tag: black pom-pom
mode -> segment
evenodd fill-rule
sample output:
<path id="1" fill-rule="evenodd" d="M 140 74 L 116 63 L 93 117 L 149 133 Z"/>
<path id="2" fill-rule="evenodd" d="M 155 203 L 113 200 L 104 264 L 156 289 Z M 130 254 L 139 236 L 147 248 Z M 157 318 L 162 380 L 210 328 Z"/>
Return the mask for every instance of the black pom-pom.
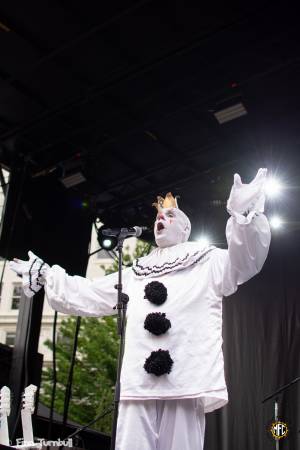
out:
<path id="1" fill-rule="evenodd" d="M 166 314 L 165 313 L 155 312 L 156 313 L 151 313 L 147 315 L 144 324 L 144 328 L 150 332 L 158 336 L 159 335 L 166 333 L 171 326 L 171 324 L 170 320 L 166 318 Z"/>
<path id="2" fill-rule="evenodd" d="M 146 359 L 144 366 L 144 368 L 149 374 L 153 374 L 157 376 L 160 376 L 164 374 L 170 373 L 172 368 L 173 362 L 172 358 L 171 358 L 168 350 L 164 350 L 158 349 L 160 350 L 151 352 L 150 356 Z"/>
<path id="3" fill-rule="evenodd" d="M 148 283 L 145 287 L 145 297 L 143 297 L 149 300 L 149 301 L 157 305 L 161 305 L 162 304 L 166 301 L 167 297 L 167 290 L 165 286 L 161 283 L 157 281 L 155 281 Z"/>

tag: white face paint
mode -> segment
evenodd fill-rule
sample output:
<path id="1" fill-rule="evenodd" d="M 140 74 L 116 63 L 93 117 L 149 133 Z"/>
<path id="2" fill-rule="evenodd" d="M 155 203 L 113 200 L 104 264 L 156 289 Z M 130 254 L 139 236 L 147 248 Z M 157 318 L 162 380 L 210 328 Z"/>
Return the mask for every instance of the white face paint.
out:
<path id="1" fill-rule="evenodd" d="M 188 218 L 182 211 L 177 208 L 164 208 L 159 212 L 158 212 L 154 226 L 154 231 L 155 239 L 157 246 L 162 248 L 172 246 L 187 241 L 189 237 L 191 229 L 191 225 Z"/>

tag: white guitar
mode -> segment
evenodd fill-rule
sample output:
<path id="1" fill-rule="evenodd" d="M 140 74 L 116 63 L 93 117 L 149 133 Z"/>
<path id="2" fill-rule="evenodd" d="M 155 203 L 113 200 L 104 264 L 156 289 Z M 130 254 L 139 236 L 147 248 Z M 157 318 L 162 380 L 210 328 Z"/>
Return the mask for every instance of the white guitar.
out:
<path id="1" fill-rule="evenodd" d="M 9 446 L 9 436 L 7 418 L 10 414 L 11 402 L 10 390 L 7 386 L 3 386 L 0 392 L 0 444 L 4 445 Z"/>
<path id="2" fill-rule="evenodd" d="M 30 446 L 30 447 L 34 446 L 34 440 L 32 422 L 32 415 L 34 411 L 35 407 L 35 397 L 37 389 L 36 385 L 30 385 L 26 387 L 24 392 L 22 396 L 22 406 L 21 415 L 23 434 L 23 446 Z"/>

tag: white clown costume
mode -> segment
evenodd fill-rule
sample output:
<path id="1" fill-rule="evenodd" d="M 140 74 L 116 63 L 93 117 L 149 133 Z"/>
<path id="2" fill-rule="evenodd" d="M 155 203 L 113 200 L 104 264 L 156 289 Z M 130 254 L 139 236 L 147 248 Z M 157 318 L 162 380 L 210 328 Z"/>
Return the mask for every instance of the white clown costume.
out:
<path id="1" fill-rule="evenodd" d="M 227 206 L 230 216 L 226 229 L 228 249 L 224 250 L 211 246 L 204 248 L 197 242 L 187 242 L 191 229 L 190 221 L 180 209 L 171 193 L 164 199 L 159 196 L 156 205 L 158 212 L 154 228 L 157 247 L 147 256 L 135 261 L 132 268 L 123 271 L 123 289 L 129 296 L 125 348 L 121 377 L 121 395 L 116 448 L 120 450 L 198 450 L 203 448 L 205 423 L 205 414 L 225 405 L 228 400 L 224 371 L 222 347 L 222 297 L 230 295 L 242 284 L 260 271 L 266 258 L 270 242 L 270 228 L 264 213 L 264 187 L 267 169 L 260 169 L 251 184 L 242 184 L 240 177 L 236 173 Z M 23 276 L 25 294 L 30 295 L 44 284 L 49 303 L 54 309 L 67 314 L 86 316 L 102 316 L 115 314 L 117 273 L 93 281 L 80 277 L 67 275 L 64 269 L 56 265 L 50 268 L 31 252 L 29 261 L 14 260 L 10 264 L 12 269 Z"/>

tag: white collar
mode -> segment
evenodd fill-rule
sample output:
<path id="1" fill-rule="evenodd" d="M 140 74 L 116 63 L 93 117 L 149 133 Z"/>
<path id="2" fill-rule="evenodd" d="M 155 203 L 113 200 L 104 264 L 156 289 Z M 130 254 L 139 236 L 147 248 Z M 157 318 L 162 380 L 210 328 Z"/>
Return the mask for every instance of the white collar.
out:
<path id="1" fill-rule="evenodd" d="M 163 248 L 157 247 L 148 255 L 134 261 L 132 268 L 134 273 L 137 278 L 156 277 L 172 272 L 184 269 L 194 264 L 206 261 L 209 257 L 212 250 L 216 248 L 215 246 L 208 246 L 204 247 L 196 242 L 185 242 L 172 246 Z"/>

